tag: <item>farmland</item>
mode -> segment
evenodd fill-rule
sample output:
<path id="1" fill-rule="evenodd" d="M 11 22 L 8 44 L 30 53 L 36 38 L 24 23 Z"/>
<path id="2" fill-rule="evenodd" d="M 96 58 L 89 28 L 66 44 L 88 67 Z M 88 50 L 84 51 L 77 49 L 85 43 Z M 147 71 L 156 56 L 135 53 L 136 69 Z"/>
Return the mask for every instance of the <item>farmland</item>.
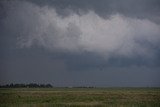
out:
<path id="1" fill-rule="evenodd" d="M 156 107 L 160 107 L 160 88 L 1 88 L 0 91 L 0 107 L 58 107 L 107 107 Z"/>

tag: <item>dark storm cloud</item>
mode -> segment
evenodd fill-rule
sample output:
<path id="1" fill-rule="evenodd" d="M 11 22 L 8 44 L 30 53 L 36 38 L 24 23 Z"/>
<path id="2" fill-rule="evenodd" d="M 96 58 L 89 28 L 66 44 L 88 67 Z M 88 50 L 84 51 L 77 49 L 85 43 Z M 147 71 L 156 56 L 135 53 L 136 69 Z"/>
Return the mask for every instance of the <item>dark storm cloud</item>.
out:
<path id="1" fill-rule="evenodd" d="M 159 70 L 160 62 L 160 24 L 159 26 L 160 18 L 160 2 L 157 0 L 142 0 L 138 1 L 130 0 L 100 0 L 102 1 L 94 0 L 23 0 L 9 1 L 5 0 L 0 2 L 0 69 L 0 83 L 23 82 L 50 82 L 58 86 L 79 86 L 84 85 L 107 86 L 160 86 L 160 81 L 158 77 L 160 75 Z"/>
<path id="2" fill-rule="evenodd" d="M 6 18 L 3 19 L 3 24 L 6 29 L 11 32 L 11 35 L 16 35 L 17 40 L 17 44 L 22 48 L 27 47 L 29 48 L 35 45 L 48 49 L 52 51 L 59 51 L 75 53 L 87 52 L 96 53 L 102 56 L 104 56 L 107 60 L 112 54 L 125 56 L 127 57 L 131 57 L 136 55 L 145 57 L 150 58 L 154 57 L 157 51 L 151 47 L 154 46 L 158 47 L 158 45 L 160 38 L 159 33 L 160 25 L 151 21 L 147 19 L 143 19 L 135 18 L 125 16 L 120 12 L 116 11 L 118 12 L 111 14 L 109 19 L 105 19 L 99 16 L 94 8 L 88 8 L 88 12 L 84 13 L 80 15 L 70 9 L 67 4 L 62 2 L 62 4 L 65 4 L 69 9 L 70 14 L 66 16 L 62 17 L 56 11 L 55 6 L 49 7 L 48 5 L 40 6 L 36 4 L 30 2 L 24 1 L 12 1 L 8 2 L 3 3 L 6 8 Z M 58 2 L 54 5 L 59 5 Z M 71 8 L 74 3 L 71 4 Z M 151 44 L 151 46 L 146 45 Z"/>
<path id="3" fill-rule="evenodd" d="M 132 0 L 99 0 L 101 1 L 93 0 L 48 0 L 44 2 L 43 0 L 29 0 L 32 2 L 37 4 L 41 6 L 48 5 L 52 7 L 53 6 L 58 10 L 56 11 L 62 15 L 66 15 L 69 13 L 69 9 L 78 13 L 79 14 L 81 14 L 82 11 L 80 10 L 83 10 L 83 12 L 91 10 L 93 10 L 99 15 L 103 17 L 108 17 L 112 14 L 119 13 L 124 15 L 128 17 L 138 18 L 145 19 L 149 19 L 156 22 L 160 23 L 160 2 L 159 0 L 136 0 L 138 1 Z"/>

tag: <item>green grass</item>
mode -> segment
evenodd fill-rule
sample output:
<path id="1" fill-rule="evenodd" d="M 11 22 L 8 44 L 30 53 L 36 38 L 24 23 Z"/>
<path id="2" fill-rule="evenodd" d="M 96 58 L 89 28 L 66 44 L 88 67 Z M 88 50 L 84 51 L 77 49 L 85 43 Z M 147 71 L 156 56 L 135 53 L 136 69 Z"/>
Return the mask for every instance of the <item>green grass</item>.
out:
<path id="1" fill-rule="evenodd" d="M 89 89 L 85 88 L 18 88 L 2 89 L 1 87 L 0 92 L 0 107 L 160 107 L 160 88 L 93 88 Z"/>

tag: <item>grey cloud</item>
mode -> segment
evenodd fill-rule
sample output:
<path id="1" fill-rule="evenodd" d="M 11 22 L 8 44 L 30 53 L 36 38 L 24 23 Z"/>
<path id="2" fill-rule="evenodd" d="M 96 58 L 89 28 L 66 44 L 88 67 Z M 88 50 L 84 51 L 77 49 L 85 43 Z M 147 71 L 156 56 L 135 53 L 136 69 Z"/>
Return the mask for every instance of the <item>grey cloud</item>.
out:
<path id="1" fill-rule="evenodd" d="M 101 2 L 93 0 L 73 0 L 51 0 L 45 1 L 37 0 L 9 1 L 5 0 L 0 2 L 0 84 L 13 82 L 16 83 L 22 82 L 23 83 L 35 82 L 40 83 L 50 83 L 56 86 L 136 86 L 160 86 L 159 78 L 160 72 L 160 42 L 160 26 L 158 22 L 159 18 L 159 0 L 143 0 L 139 1 L 127 0 L 121 0 L 117 1 L 113 0 L 102 0 Z M 131 8 L 133 4 L 135 8 Z"/>
<path id="2" fill-rule="evenodd" d="M 102 0 L 97 2 L 97 0 L 48 0 L 44 2 L 43 0 L 29 0 L 32 2 L 37 4 L 41 6 L 48 5 L 52 7 L 53 6 L 56 8 L 57 12 L 61 14 L 62 15 L 67 15 L 71 12 L 68 11 L 68 9 L 78 13 L 79 14 L 81 14 L 82 11 L 79 10 L 87 11 L 90 10 L 94 10 L 96 13 L 97 14 L 103 17 L 110 17 L 110 15 L 117 13 L 123 14 L 125 16 L 134 18 L 147 19 L 160 23 L 160 12 L 159 14 L 160 8 L 160 4 L 159 0 L 142 0 L 138 1 L 132 0 Z"/>
<path id="3" fill-rule="evenodd" d="M 31 47 L 35 45 L 48 49 L 52 51 L 73 52 L 73 53 L 88 52 L 99 54 L 100 56 L 104 56 L 105 59 L 108 59 L 112 55 L 118 55 L 127 57 L 140 56 L 148 58 L 152 58 L 156 55 L 157 51 L 151 47 L 147 45 L 143 44 L 144 43 L 150 44 L 154 46 L 159 47 L 160 35 L 160 25 L 153 22 L 147 19 L 142 19 L 127 17 L 120 13 L 112 14 L 108 20 L 99 16 L 95 11 L 91 9 L 86 13 L 80 15 L 72 11 L 68 16 L 63 17 L 59 15 L 56 11 L 55 7 L 41 6 L 35 4 L 30 2 L 24 1 L 12 1 L 3 3 L 3 4 L 6 9 L 6 17 L 2 21 L 4 26 L 12 35 L 16 35 L 18 44 L 21 48 L 27 47 Z"/>

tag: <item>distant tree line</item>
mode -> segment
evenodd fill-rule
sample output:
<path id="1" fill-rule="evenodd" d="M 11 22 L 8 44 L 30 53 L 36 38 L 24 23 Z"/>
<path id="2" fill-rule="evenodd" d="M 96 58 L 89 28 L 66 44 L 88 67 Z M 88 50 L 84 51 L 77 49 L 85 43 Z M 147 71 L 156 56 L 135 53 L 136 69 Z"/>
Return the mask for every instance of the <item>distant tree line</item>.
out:
<path id="1" fill-rule="evenodd" d="M 23 84 L 16 84 L 10 83 L 12 84 L 0 85 L 0 88 L 51 88 L 54 87 L 50 84 L 39 84 L 35 83 Z"/>
<path id="2" fill-rule="evenodd" d="M 93 86 L 79 86 L 77 87 L 71 87 L 74 88 L 97 88 Z M 69 88 L 69 87 L 68 86 L 68 88 Z"/>

